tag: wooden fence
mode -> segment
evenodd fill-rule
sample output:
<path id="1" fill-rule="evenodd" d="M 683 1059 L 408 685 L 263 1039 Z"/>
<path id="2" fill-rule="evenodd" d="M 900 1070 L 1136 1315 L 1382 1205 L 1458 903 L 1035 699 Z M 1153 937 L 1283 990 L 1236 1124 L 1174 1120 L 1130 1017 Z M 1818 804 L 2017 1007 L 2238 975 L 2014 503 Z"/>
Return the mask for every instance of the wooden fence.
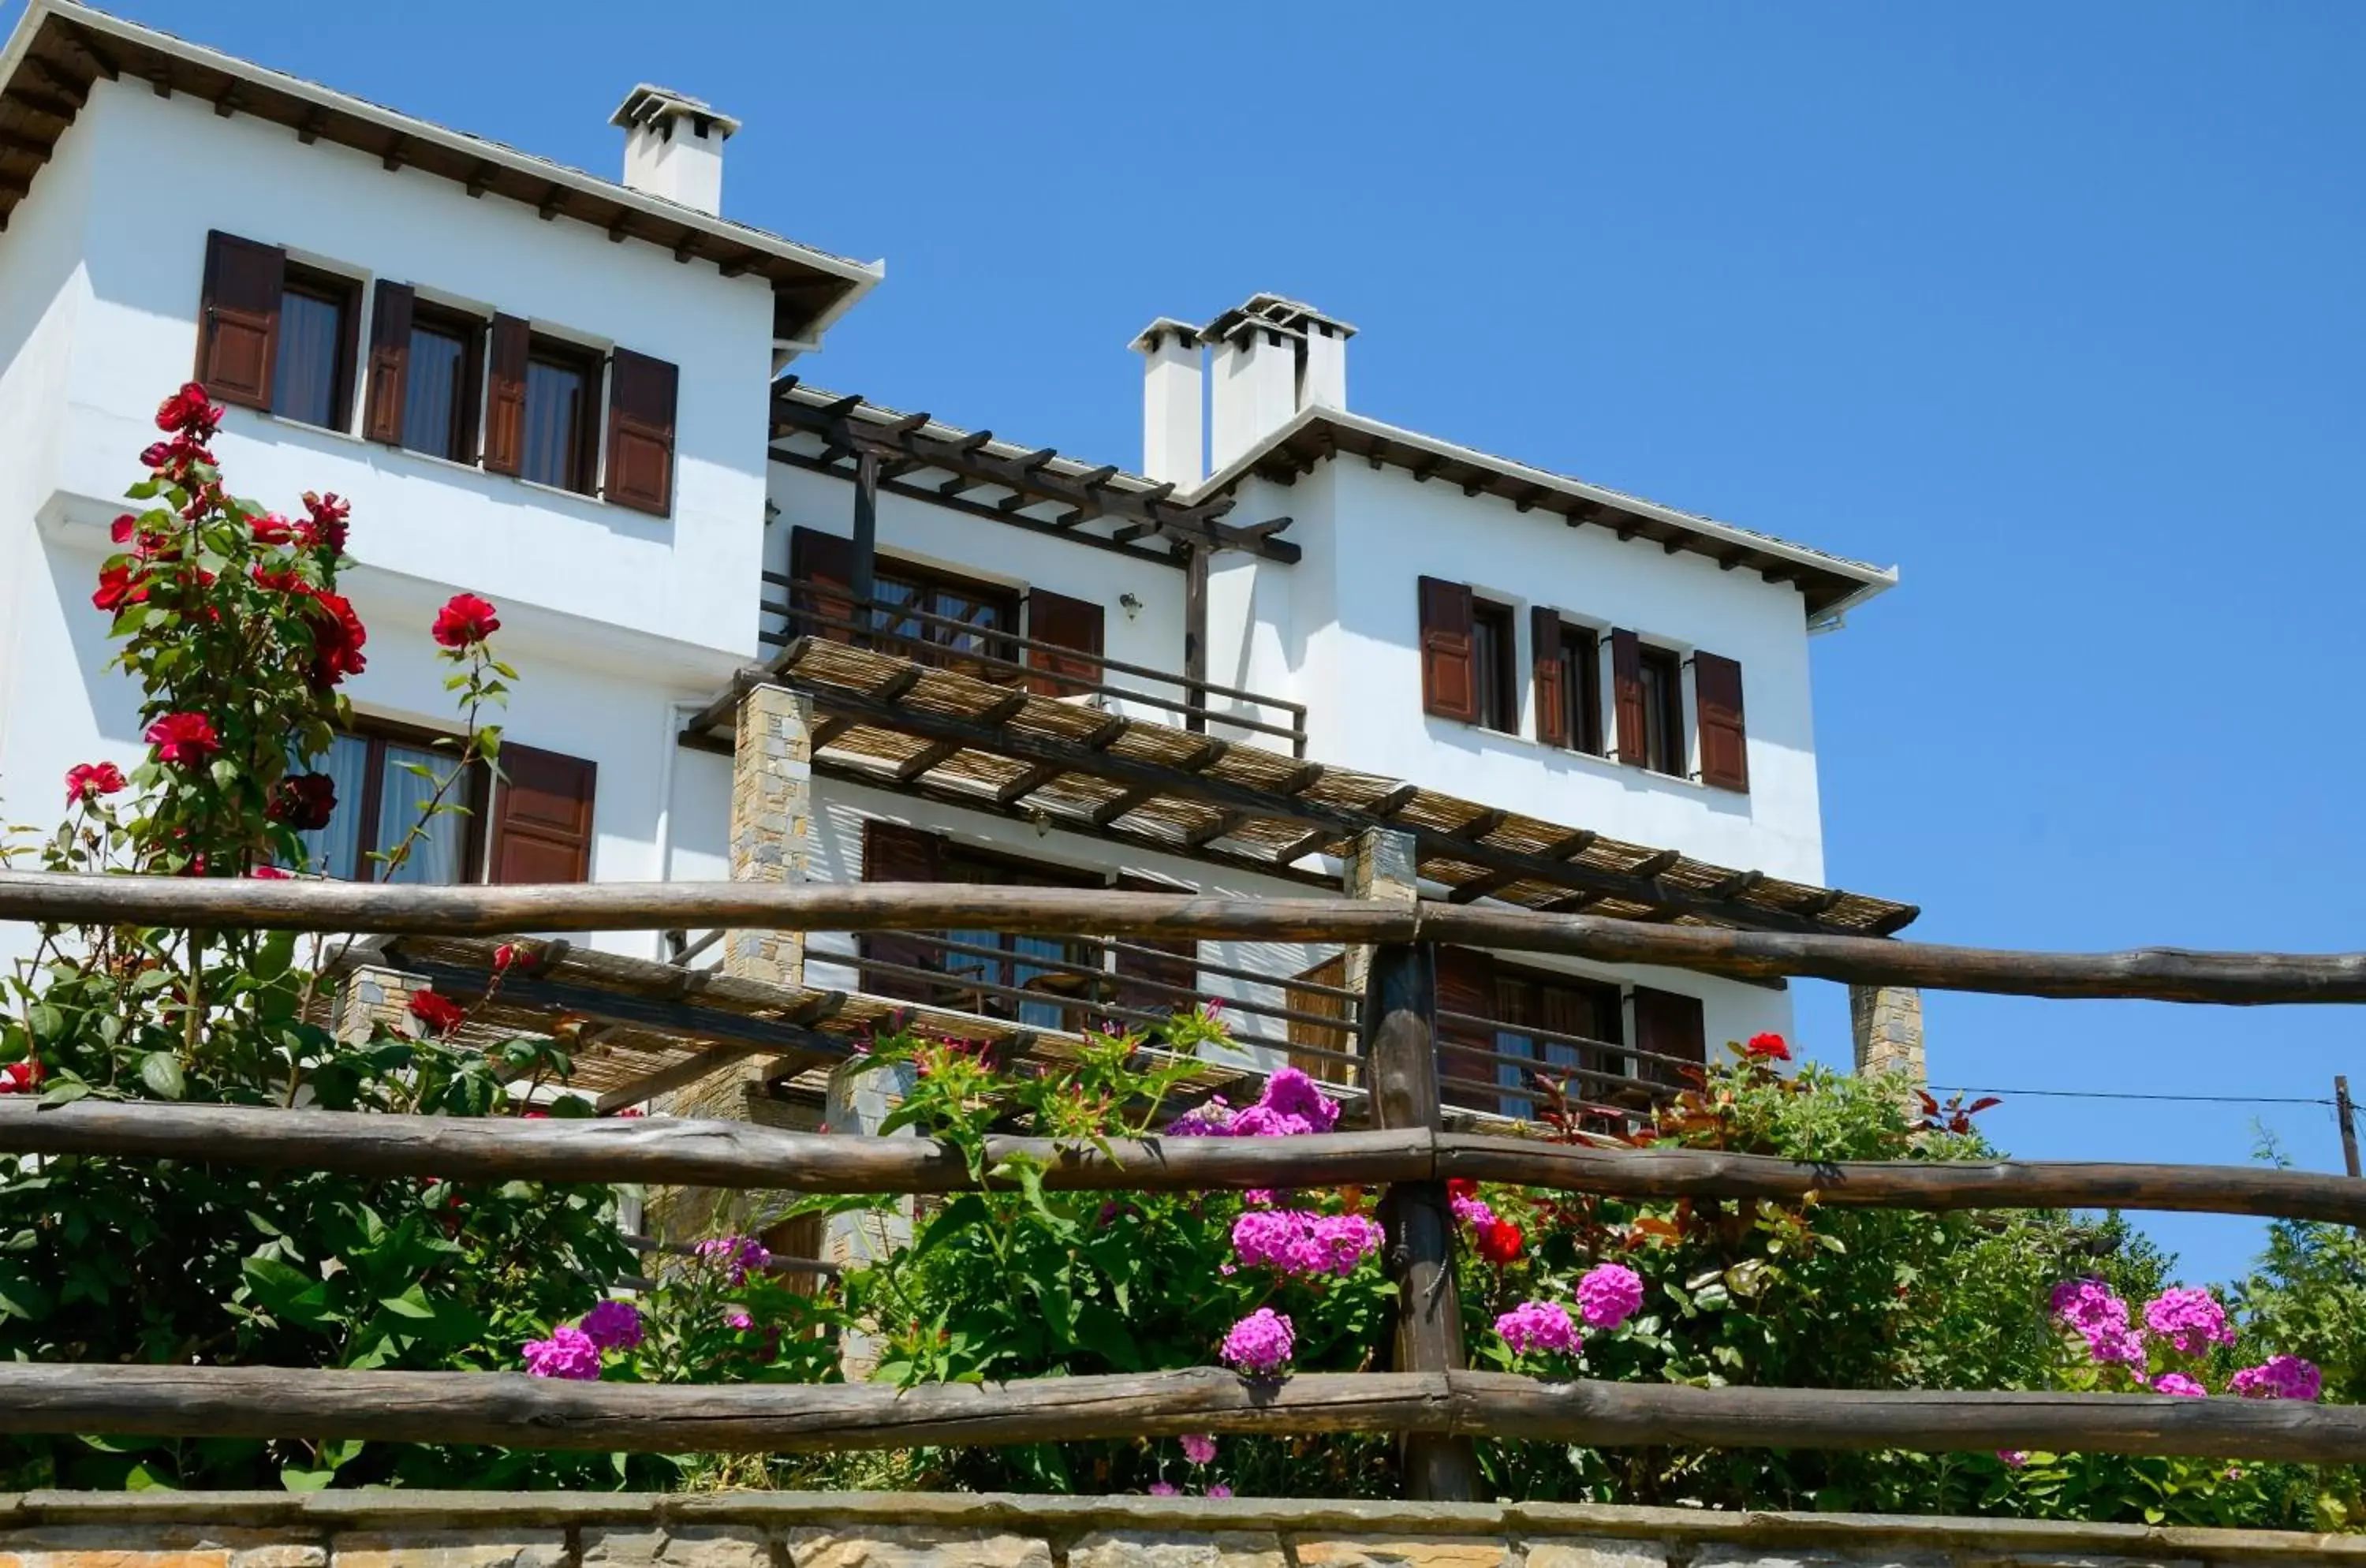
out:
<path id="1" fill-rule="evenodd" d="M 2328 1462 L 2366 1462 L 2366 1409 L 2237 1399 L 2021 1393 L 1721 1388 L 1537 1380 L 1464 1370 L 1446 1179 L 1461 1177 L 1627 1198 L 1763 1199 L 1924 1209 L 2120 1206 L 2366 1223 L 2366 1183 L 2277 1168 L 2029 1162 L 1802 1162 L 1702 1150 L 1587 1148 L 1444 1131 L 1439 1107 L 1434 943 L 1448 942 L 1756 977 L 1787 975 L 2015 994 L 2246 1004 L 2366 1000 L 2366 955 L 2011 953 L 1842 937 L 1760 933 L 1427 905 L 1409 909 L 1346 899 L 1229 900 L 1184 895 L 884 885 L 795 887 L 736 883 L 438 888 L 0 874 L 0 920 L 442 934 L 714 926 L 861 931 L 962 929 L 1063 935 L 1355 942 L 1374 947 L 1360 1033 L 1375 1129 L 1280 1140 L 1143 1139 L 1096 1149 L 1013 1138 L 997 1151 L 1042 1158 L 1056 1189 L 1174 1190 L 1385 1184 L 1386 1261 L 1403 1303 L 1382 1371 L 1249 1380 L 1218 1369 L 900 1390 L 875 1385 L 613 1388 L 501 1374 L 0 1364 L 0 1431 L 479 1441 L 523 1447 L 678 1451 L 993 1444 L 1191 1433 L 1398 1432 L 1414 1496 L 1475 1496 L 1477 1437 L 1576 1443 L 1970 1450 L 2075 1449 Z M 941 1193 L 971 1185 L 958 1154 L 927 1141 L 797 1134 L 741 1123 L 681 1121 L 506 1122 L 87 1100 L 54 1108 L 0 1102 L 0 1152 L 186 1159 L 390 1175 L 649 1182 L 835 1193 Z"/>

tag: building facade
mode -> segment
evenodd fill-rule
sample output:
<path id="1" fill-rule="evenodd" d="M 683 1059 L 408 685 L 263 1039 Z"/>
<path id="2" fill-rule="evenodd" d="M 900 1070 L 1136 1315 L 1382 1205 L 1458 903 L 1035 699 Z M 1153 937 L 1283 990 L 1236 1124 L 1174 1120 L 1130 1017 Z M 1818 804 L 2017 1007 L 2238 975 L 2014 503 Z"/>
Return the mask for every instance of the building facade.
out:
<path id="1" fill-rule="evenodd" d="M 1775 929 L 1888 934 L 1913 908 L 1824 886 L 1808 642 L 1896 575 L 1402 429 L 1349 411 L 1347 324 L 1273 295 L 1196 325 L 1161 317 L 1139 336 L 1145 437 L 1139 469 L 1073 457 L 823 388 L 826 332 L 884 273 L 720 217 L 728 116 L 646 85 L 618 108 L 625 177 L 613 183 L 391 112 L 61 0 L 36 0 L 0 57 L 0 781 L 13 818 L 35 818 L 72 763 L 142 755 L 130 688 L 105 671 L 108 621 L 89 595 L 156 399 L 194 373 L 231 412 L 216 448 L 239 491 L 284 506 L 310 489 L 353 502 L 351 597 L 373 633 L 318 869 L 355 877 L 410 806 L 401 765 L 451 722 L 425 627 L 453 591 L 494 599 L 520 681 L 506 719 L 505 773 L 405 875 L 456 880 L 862 879 L 1439 898 Z M 1243 1074 L 1294 1061 L 1354 1097 L 1359 953 L 1294 944 L 1078 942 L 953 931 L 842 936 L 686 932 L 596 937 L 614 976 L 715 973 L 775 990 L 766 1027 L 684 1055 L 597 1018 L 580 1056 L 604 1109 L 643 1102 L 817 1124 L 854 1090 L 828 1071 L 852 1023 L 893 1008 L 1032 1039 L 1144 1019 L 1210 996 L 1231 1005 Z M 1605 1120 L 1631 1113 L 1726 1042 L 1792 1025 L 1781 987 L 1579 963 L 1509 964 L 1473 951 L 1440 961 L 1449 1100 L 1475 1117 L 1531 1114 L 1538 1071 L 1567 1078 Z M 520 979 L 506 1000 L 531 1024 L 535 994 Z"/>

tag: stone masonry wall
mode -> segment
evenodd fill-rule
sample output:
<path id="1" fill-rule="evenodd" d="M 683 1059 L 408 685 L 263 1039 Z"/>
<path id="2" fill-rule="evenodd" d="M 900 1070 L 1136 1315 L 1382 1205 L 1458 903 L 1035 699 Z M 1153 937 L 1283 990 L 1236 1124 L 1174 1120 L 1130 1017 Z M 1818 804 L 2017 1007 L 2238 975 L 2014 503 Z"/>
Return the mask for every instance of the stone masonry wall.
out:
<path id="1" fill-rule="evenodd" d="M 937 1495 L 719 1493 L 662 1495 L 468 1493 L 333 1492 L 311 1494 L 38 1494 L 0 1497 L 0 1568 L 2223 1568 L 2242 1564 L 2366 1564 L 2366 1537 L 1878 1516 L 1727 1513 L 1568 1505 L 1515 1506 Z"/>

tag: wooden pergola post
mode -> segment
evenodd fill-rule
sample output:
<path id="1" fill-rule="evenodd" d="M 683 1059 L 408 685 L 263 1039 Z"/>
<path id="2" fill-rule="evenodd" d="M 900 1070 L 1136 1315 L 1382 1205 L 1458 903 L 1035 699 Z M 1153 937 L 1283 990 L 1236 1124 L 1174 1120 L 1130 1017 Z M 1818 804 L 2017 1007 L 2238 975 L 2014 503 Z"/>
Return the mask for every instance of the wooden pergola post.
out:
<path id="1" fill-rule="evenodd" d="M 1465 1370 L 1465 1359 L 1453 1251 L 1453 1216 L 1443 1180 L 1392 1183 L 1381 1201 L 1387 1266 L 1398 1292 L 1391 1367 L 1400 1372 L 1447 1372 Z M 1383 1129 L 1441 1128 L 1436 1047 L 1436 954 L 1430 944 L 1391 942 L 1374 948 L 1364 1007 L 1364 1040 L 1375 1122 Z M 1470 1501 L 1478 1496 L 1479 1479 L 1472 1440 L 1433 1433 L 1406 1433 L 1401 1457 L 1409 1497 L 1425 1501 Z"/>
<path id="2" fill-rule="evenodd" d="M 854 602 L 853 615 L 862 630 L 857 640 L 867 641 L 867 633 L 875 624 L 872 604 L 875 595 L 875 560 L 877 499 L 880 478 L 880 455 L 874 447 L 864 446 L 859 454 L 854 493 L 851 535 L 851 561 L 849 589 Z"/>
<path id="3" fill-rule="evenodd" d="M 1209 630 L 1207 597 L 1211 547 L 1195 541 L 1181 545 L 1185 559 L 1185 633 L 1184 663 L 1186 715 L 1183 727 L 1190 733 L 1203 733 L 1207 730 L 1206 691 Z"/>

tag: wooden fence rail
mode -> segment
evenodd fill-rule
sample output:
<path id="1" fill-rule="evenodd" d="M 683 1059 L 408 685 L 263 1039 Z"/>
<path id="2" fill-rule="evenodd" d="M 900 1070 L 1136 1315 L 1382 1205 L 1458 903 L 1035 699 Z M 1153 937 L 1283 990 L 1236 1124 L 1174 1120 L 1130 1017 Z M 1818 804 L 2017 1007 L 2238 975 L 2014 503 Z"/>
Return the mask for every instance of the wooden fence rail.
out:
<path id="1" fill-rule="evenodd" d="M 1830 1206 L 1932 1210 L 2095 1207 L 2230 1213 L 2366 1225 L 2366 1184 L 2336 1175 L 2270 1168 L 2014 1161 L 1808 1162 L 1711 1150 L 1598 1148 L 1411 1127 L 1278 1139 L 1165 1137 L 1112 1141 L 1107 1149 L 1012 1136 L 989 1141 L 990 1160 L 1024 1156 L 1042 1163 L 1051 1190 L 1173 1191 L 1312 1189 L 1470 1178 L 1553 1190 L 1634 1199 L 1701 1198 L 1816 1201 Z M 57 1108 L 0 1099 L 0 1153 L 145 1157 L 386 1176 L 669 1184 L 816 1193 L 947 1193 L 975 1187 L 956 1148 L 929 1140 L 807 1134 L 726 1121 L 477 1119 L 86 1100 Z"/>
<path id="2" fill-rule="evenodd" d="M 1671 1444 L 1917 1450 L 2082 1450 L 2332 1463 L 2366 1462 L 2366 1409 L 2240 1399 L 2007 1392 L 1870 1391 L 1546 1382 L 1501 1372 L 1323 1373 L 1253 1382 L 1219 1368 L 1030 1380 L 1000 1384 L 825 1384 L 625 1385 L 535 1379 L 521 1373 L 364 1371 L 157 1365 L 0 1364 L 0 1433 L 87 1433 L 157 1437 L 276 1437 L 652 1452 L 806 1451 L 1226 1434 L 1391 1432 L 1453 1439 L 1494 1437 L 1609 1447 Z"/>
<path id="3" fill-rule="evenodd" d="M 2146 950 L 2079 955 L 1980 949 L 1867 938 L 1751 931 L 1445 905 L 1399 906 L 1345 898 L 1254 899 L 1098 890 L 890 884 L 790 886 L 750 882 L 428 886 L 0 872 L 0 920 L 451 935 L 720 927 L 851 931 L 952 929 L 1180 939 L 1369 943 L 1434 942 L 1663 965 L 1741 978 L 1804 977 L 2053 998 L 2114 998 L 2245 1005 L 2366 1002 L 2366 953 L 2309 955 Z"/>

